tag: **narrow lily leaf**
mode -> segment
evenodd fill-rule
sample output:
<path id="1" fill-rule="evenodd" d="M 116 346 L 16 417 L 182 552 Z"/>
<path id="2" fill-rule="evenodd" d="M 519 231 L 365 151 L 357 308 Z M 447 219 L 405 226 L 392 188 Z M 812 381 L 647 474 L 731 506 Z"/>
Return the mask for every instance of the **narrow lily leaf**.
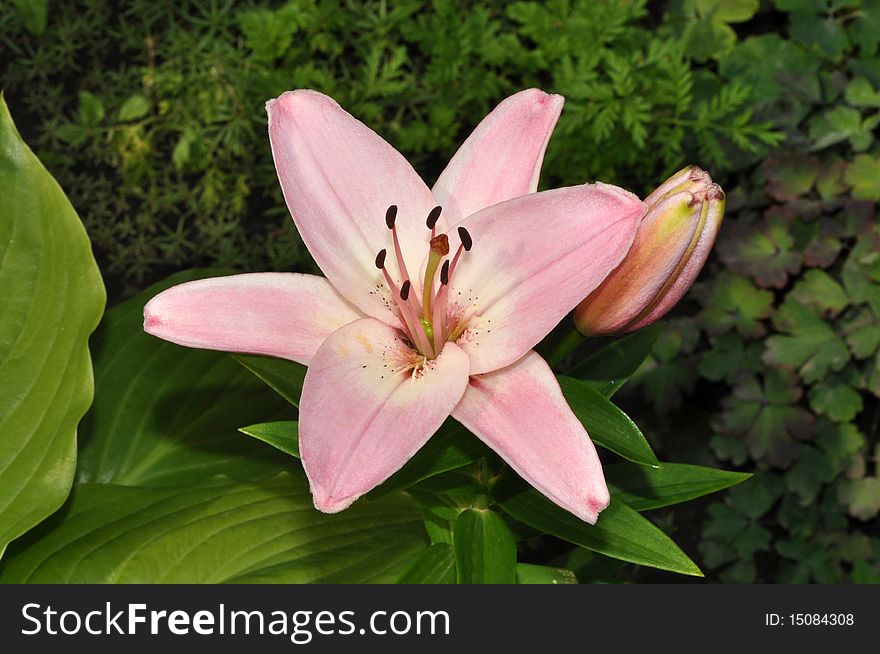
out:
<path id="1" fill-rule="evenodd" d="M 493 496 L 503 510 L 513 517 L 541 531 L 613 558 L 687 575 L 702 576 L 702 573 L 693 561 L 664 533 L 652 523 L 620 501 L 613 499 L 611 503 L 600 515 L 596 525 L 589 525 L 554 504 L 510 472 L 504 472 L 493 487 Z"/>
<path id="2" fill-rule="evenodd" d="M 578 584 L 577 576 L 570 570 L 545 566 L 519 563 L 517 565 L 517 584 Z"/>
<path id="3" fill-rule="evenodd" d="M 661 321 L 618 339 L 591 355 L 571 371 L 571 375 L 585 382 L 607 398 L 611 397 L 636 371 L 652 350 L 654 344 L 665 326 Z"/>
<path id="4" fill-rule="evenodd" d="M 279 421 L 277 422 L 261 423 L 239 428 L 239 431 L 266 443 L 292 457 L 300 458 L 298 446 L 298 421 Z"/>
<path id="5" fill-rule="evenodd" d="M 21 138 L 4 101 L 0 95 L 0 390 L 0 557 L 8 542 L 29 530 L 61 506 L 70 491 L 76 464 L 76 428 L 93 398 L 92 366 L 88 349 L 88 337 L 98 323 L 104 307 L 105 291 L 85 230 L 62 190 Z"/>
<path id="6" fill-rule="evenodd" d="M 752 474 L 729 471 L 694 465 L 669 463 L 663 462 L 659 468 L 654 468 L 624 463 L 605 466 L 606 479 L 614 499 L 626 503 L 630 508 L 640 511 L 659 508 L 683 502 L 736 485 L 750 478 Z"/>
<path id="7" fill-rule="evenodd" d="M 307 368 L 301 364 L 291 361 L 266 356 L 235 354 L 234 358 L 241 364 L 293 405 L 298 407 L 303 384 Z"/>
<path id="8" fill-rule="evenodd" d="M 516 582 L 516 545 L 507 525 L 500 515 L 488 509 L 468 509 L 460 514 L 454 526 L 453 540 L 457 569 L 457 582 L 465 584 L 508 584 Z"/>
<path id="9" fill-rule="evenodd" d="M 456 566 L 455 553 L 451 545 L 446 543 L 433 544 L 419 556 L 411 568 L 399 579 L 398 583 L 405 584 L 454 584 L 456 580 Z"/>
<path id="10" fill-rule="evenodd" d="M 421 481 L 448 471 L 463 467 L 479 459 L 486 451 L 485 446 L 464 427 L 452 419 L 448 419 L 423 447 L 402 468 L 379 487 L 367 495 L 371 497 L 376 497 L 407 488 Z"/>
<path id="11" fill-rule="evenodd" d="M 259 482 L 236 482 L 228 479 L 210 480 L 183 488 L 143 488 L 97 484 L 78 485 L 63 520 L 49 521 L 15 543 L 0 573 L 0 583 L 343 583 L 392 582 L 427 546 L 417 506 L 404 495 L 373 502 L 361 502 L 339 515 L 326 515 L 315 511 L 303 474 L 284 474 Z"/>
<path id="12" fill-rule="evenodd" d="M 608 399 L 585 383 L 569 377 L 558 376 L 559 383 L 565 397 L 573 411 L 583 424 L 592 440 L 596 443 L 635 463 L 651 466 L 659 465 L 657 458 L 641 431 L 629 417 Z"/>
<path id="13" fill-rule="evenodd" d="M 292 416 L 295 410 L 225 353 L 185 348 L 152 337 L 142 331 L 144 303 L 165 287 L 193 279 L 218 274 L 215 270 L 201 270 L 176 274 L 108 311 L 92 339 L 95 367 L 96 400 L 80 429 L 80 457 L 76 481 L 149 486 L 187 484 L 223 473 L 240 479 L 255 479 L 270 476 L 288 467 L 286 458 L 241 436 L 236 430 L 241 422 Z"/>

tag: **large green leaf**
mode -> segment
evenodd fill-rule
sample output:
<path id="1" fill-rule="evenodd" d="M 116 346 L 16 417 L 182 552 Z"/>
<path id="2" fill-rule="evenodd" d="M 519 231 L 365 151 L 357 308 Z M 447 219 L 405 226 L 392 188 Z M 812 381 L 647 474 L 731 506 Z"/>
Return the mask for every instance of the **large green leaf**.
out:
<path id="1" fill-rule="evenodd" d="M 267 384 L 291 404 L 298 406 L 307 367 L 295 362 L 282 359 L 264 356 L 239 354 L 234 357 L 242 365 Z"/>
<path id="2" fill-rule="evenodd" d="M 390 582 L 398 578 L 403 570 L 427 545 L 418 508 L 405 496 L 360 503 L 338 515 L 327 515 L 315 511 L 303 475 L 284 473 L 259 483 L 212 479 L 187 488 L 141 488 L 96 484 L 77 486 L 63 520 L 51 520 L 16 543 L 0 574 L 2 583 L 220 583 Z"/>
<path id="3" fill-rule="evenodd" d="M 500 515 L 488 509 L 467 509 L 460 514 L 455 522 L 453 534 L 453 545 L 455 553 L 458 583 L 473 584 L 507 584 L 516 582 L 516 544 L 508 526 Z"/>
<path id="4" fill-rule="evenodd" d="M 241 423 L 293 415 L 294 410 L 271 390 L 224 353 L 184 348 L 143 333 L 143 307 L 147 300 L 166 287 L 218 271 L 188 271 L 169 278 L 107 312 L 92 340 L 95 364 L 96 401 L 82 425 L 78 481 L 150 486 L 186 484 L 221 473 L 245 480 L 271 475 L 290 465 L 287 459 L 237 432 Z"/>
<path id="5" fill-rule="evenodd" d="M 594 443 L 604 447 L 635 463 L 652 466 L 660 465 L 657 458 L 641 431 L 629 417 L 604 396 L 585 383 L 569 377 L 559 376 L 558 380 L 563 393 L 576 416 L 580 419 Z"/>
<path id="6" fill-rule="evenodd" d="M 659 322 L 618 339 L 591 355 L 571 371 L 572 376 L 584 381 L 606 397 L 611 397 L 636 371 L 652 350 L 653 346 L 665 325 Z"/>
<path id="7" fill-rule="evenodd" d="M 424 480 L 448 471 L 460 468 L 475 461 L 486 452 L 485 446 L 456 421 L 448 419 L 423 447 L 396 473 L 380 486 L 370 492 L 369 497 L 378 497 L 408 488 Z M 299 458 L 298 437 L 298 423 L 294 421 L 282 421 L 278 422 L 262 423 L 240 428 L 240 431 L 270 445 L 291 456 Z"/>
<path id="8" fill-rule="evenodd" d="M 668 463 L 664 462 L 657 468 L 624 463 L 605 466 L 604 472 L 613 497 L 638 511 L 659 508 L 683 502 L 736 485 L 750 478 L 751 474 L 723 470 L 695 465 Z"/>
<path id="9" fill-rule="evenodd" d="M 105 302 L 104 287 L 85 231 L 66 195 L 19 136 L 4 100 L 0 95 L 0 556 L 8 542 L 27 531 L 61 506 L 69 492 L 76 464 L 76 427 L 92 400 L 93 385 L 87 338 L 99 321 Z"/>
<path id="10" fill-rule="evenodd" d="M 517 584 L 547 584 L 551 585 L 566 584 L 577 584 L 578 581 L 575 573 L 568 569 L 521 563 L 517 564 Z"/>
<path id="11" fill-rule="evenodd" d="M 514 518 L 541 531 L 613 558 L 688 575 L 703 576 L 698 567 L 670 538 L 652 523 L 622 502 L 615 500 L 601 513 L 596 525 L 589 525 L 556 505 L 511 473 L 504 472 L 493 487 L 493 496 L 503 510 Z"/>
<path id="12" fill-rule="evenodd" d="M 452 545 L 445 543 L 435 543 L 422 553 L 397 582 L 403 584 L 451 584 L 456 582 L 456 566 L 455 553 Z"/>

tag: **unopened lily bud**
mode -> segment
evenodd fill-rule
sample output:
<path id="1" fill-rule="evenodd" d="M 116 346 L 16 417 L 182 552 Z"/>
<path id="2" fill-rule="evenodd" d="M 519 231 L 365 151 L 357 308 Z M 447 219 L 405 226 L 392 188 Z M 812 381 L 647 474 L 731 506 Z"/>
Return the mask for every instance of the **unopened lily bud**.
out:
<path id="1" fill-rule="evenodd" d="M 645 199 L 648 209 L 641 221 L 631 249 L 621 264 L 575 309 L 575 324 L 580 332 L 590 337 L 635 331 L 656 321 L 664 315 L 677 303 L 692 284 L 702 268 L 714 243 L 724 213 L 725 199 L 723 191 L 703 170 L 692 165 L 674 175 Z"/>

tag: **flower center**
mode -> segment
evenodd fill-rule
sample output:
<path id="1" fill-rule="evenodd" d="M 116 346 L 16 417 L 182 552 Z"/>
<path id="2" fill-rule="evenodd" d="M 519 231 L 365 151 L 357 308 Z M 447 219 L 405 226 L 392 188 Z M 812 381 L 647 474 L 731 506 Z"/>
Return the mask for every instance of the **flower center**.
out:
<path id="1" fill-rule="evenodd" d="M 462 252 L 470 251 L 473 245 L 472 237 L 464 227 L 459 227 L 458 232 L 461 243 L 452 259 L 446 258 L 450 251 L 447 234 L 436 234 L 435 228 L 442 210 L 440 206 L 434 207 L 428 215 L 425 226 L 431 231 L 428 260 L 422 286 L 422 298 L 417 298 L 412 292 L 412 283 L 404 261 L 396 228 L 397 206 L 392 204 L 386 212 L 385 221 L 391 233 L 401 283 L 399 288 L 385 266 L 387 250 L 383 249 L 378 253 L 375 262 L 376 267 L 382 271 L 401 319 L 405 334 L 414 348 L 428 360 L 438 357 L 445 343 L 461 336 L 460 320 L 450 320 L 448 305 L 450 282 Z M 435 292 L 434 283 L 439 268 L 440 285 Z"/>

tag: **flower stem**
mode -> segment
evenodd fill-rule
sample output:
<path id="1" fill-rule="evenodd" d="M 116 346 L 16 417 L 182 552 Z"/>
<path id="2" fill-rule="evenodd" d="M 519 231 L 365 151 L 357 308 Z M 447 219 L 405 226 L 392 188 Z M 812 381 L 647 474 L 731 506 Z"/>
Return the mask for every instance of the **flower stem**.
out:
<path id="1" fill-rule="evenodd" d="M 545 360 L 547 361 L 551 368 L 554 368 L 560 363 L 584 341 L 585 337 L 578 332 L 576 328 L 572 326 L 567 333 L 550 343 L 544 355 Z"/>

